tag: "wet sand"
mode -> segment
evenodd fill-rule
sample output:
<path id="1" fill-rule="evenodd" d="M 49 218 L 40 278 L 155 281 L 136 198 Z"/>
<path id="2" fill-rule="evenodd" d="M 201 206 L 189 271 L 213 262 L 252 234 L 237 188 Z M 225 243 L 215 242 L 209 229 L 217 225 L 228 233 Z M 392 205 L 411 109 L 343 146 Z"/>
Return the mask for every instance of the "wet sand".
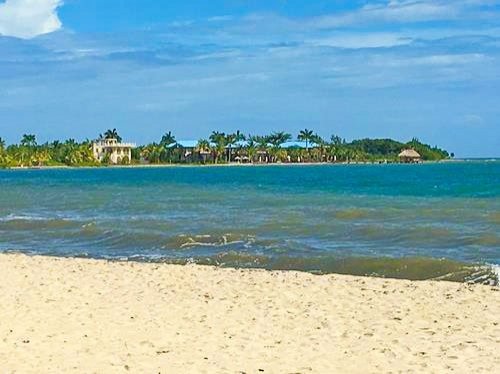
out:
<path id="1" fill-rule="evenodd" d="M 98 261 L 81 259 L 64 259 L 18 255 L 0 255 L 0 354 L 1 372 L 69 372 L 98 373 L 109 372 L 182 373 L 376 373 L 420 372 L 494 373 L 500 365 L 500 292 L 496 287 L 444 282 L 417 282 L 335 275 L 316 276 L 307 273 L 224 269 L 209 267 Z"/>

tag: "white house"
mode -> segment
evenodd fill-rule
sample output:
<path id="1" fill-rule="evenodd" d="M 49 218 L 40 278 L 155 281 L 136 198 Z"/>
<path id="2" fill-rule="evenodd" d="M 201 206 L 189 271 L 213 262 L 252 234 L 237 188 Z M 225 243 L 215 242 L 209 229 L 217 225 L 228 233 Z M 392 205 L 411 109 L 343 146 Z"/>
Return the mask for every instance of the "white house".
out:
<path id="1" fill-rule="evenodd" d="M 94 157 L 97 161 L 102 162 L 107 159 L 113 164 L 130 163 L 131 157 L 131 153 L 132 149 L 136 147 L 135 144 L 129 143 L 122 143 L 117 141 L 119 140 L 112 138 L 108 139 L 99 139 L 93 142 L 93 151 Z"/>

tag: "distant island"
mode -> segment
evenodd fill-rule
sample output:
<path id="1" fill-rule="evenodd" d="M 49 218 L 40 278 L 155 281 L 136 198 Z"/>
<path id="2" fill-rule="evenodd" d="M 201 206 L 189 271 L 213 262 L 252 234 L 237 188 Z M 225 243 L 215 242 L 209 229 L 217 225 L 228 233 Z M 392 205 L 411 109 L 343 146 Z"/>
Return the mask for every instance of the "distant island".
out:
<path id="1" fill-rule="evenodd" d="M 336 135 L 332 135 L 327 141 L 308 128 L 300 131 L 296 138 L 285 132 L 275 132 L 268 135 L 246 136 L 239 131 L 228 134 L 216 131 L 212 132 L 208 139 L 192 140 L 177 140 L 171 132 L 165 133 L 158 142 L 137 146 L 132 143 L 124 143 L 116 129 L 110 129 L 96 139 L 78 142 L 73 139 L 38 144 L 36 136 L 32 134 L 24 134 L 18 144 L 7 145 L 0 137 L 0 168 L 21 167 L 70 166 L 144 165 L 179 164 L 223 164 L 236 163 L 259 164 L 288 163 L 393 163 L 397 162 L 414 163 L 425 161 L 437 161 L 453 158 L 453 153 L 449 153 L 445 150 L 425 144 L 415 138 L 406 143 L 390 139 L 363 139 L 350 142 Z"/>

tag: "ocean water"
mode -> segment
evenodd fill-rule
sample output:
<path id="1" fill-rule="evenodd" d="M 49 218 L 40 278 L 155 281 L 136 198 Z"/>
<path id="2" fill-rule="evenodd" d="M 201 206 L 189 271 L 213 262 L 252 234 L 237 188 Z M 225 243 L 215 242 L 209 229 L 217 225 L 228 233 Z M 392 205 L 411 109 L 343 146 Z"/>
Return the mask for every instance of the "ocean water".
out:
<path id="1" fill-rule="evenodd" d="M 23 170 L 0 170 L 0 251 L 14 251 L 37 254 L 145 261 L 192 262 L 225 266 L 304 270 L 322 273 L 332 272 L 386 276 L 411 279 L 490 280 L 492 276 L 485 264 L 500 265 L 500 161 L 482 161 L 413 165 L 334 165 L 312 166 L 210 167 L 120 168 Z"/>

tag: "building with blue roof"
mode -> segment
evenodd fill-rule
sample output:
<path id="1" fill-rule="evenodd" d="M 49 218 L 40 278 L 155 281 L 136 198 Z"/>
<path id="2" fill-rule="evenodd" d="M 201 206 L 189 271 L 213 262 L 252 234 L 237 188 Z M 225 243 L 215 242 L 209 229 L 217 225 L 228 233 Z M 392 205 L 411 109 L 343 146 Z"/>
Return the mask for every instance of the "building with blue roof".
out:
<path id="1" fill-rule="evenodd" d="M 196 148 L 198 144 L 198 141 L 192 140 L 180 140 L 169 145 L 168 148 L 175 148 L 192 149 Z"/>
<path id="2" fill-rule="evenodd" d="M 225 159 L 230 162 L 234 161 L 241 162 L 251 162 L 268 163 L 272 158 L 267 149 L 257 149 L 254 157 L 249 157 L 248 146 L 249 148 L 249 141 L 244 140 L 225 146 Z M 181 161 L 196 162 L 204 162 L 211 157 L 215 157 L 211 151 L 201 151 L 197 149 L 199 141 L 195 140 L 179 140 L 167 147 L 169 148 L 182 150 Z M 312 142 L 307 143 L 303 141 L 289 141 L 280 145 L 280 148 L 287 150 L 304 150 L 314 148 L 318 146 L 316 143 Z M 301 162 L 301 157 L 296 155 L 298 162 Z M 268 144 L 268 148 L 273 148 L 272 144 Z M 211 148 L 217 145 L 210 143 Z M 259 148 L 259 145 L 255 144 L 255 148 Z M 289 162 L 292 160 L 289 155 L 288 157 Z"/>
<path id="3" fill-rule="evenodd" d="M 281 146 L 281 148 L 286 149 L 305 149 L 309 148 L 309 149 L 317 147 L 317 144 L 310 142 L 307 144 L 303 141 L 291 141 L 289 142 L 283 143 Z"/>
<path id="4" fill-rule="evenodd" d="M 226 146 L 226 150 L 227 149 L 243 148 L 248 147 L 249 143 L 250 142 L 243 140 L 243 141 L 239 141 L 233 144 L 230 144 Z"/>

